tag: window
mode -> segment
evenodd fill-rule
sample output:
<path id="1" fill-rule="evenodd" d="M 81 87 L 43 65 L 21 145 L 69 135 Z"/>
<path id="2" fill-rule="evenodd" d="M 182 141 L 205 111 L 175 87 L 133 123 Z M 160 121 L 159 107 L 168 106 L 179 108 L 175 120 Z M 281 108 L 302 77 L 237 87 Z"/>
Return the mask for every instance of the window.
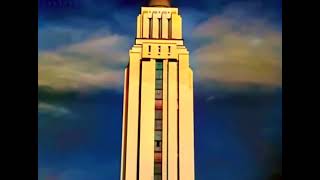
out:
<path id="1" fill-rule="evenodd" d="M 160 110 L 162 109 L 162 100 L 155 100 L 155 109 Z"/>
<path id="2" fill-rule="evenodd" d="M 156 70 L 156 78 L 157 80 L 161 80 L 163 77 L 163 71 L 161 70 Z"/>
<path id="3" fill-rule="evenodd" d="M 168 38 L 171 39 L 172 37 L 172 20 L 170 19 L 168 19 Z"/>
<path id="4" fill-rule="evenodd" d="M 161 61 L 157 61 L 156 64 L 156 70 L 162 70 L 163 68 L 163 63 Z"/>
<path id="5" fill-rule="evenodd" d="M 155 119 L 161 120 L 162 118 L 162 110 L 155 110 Z"/>
<path id="6" fill-rule="evenodd" d="M 155 131 L 155 140 L 160 141 L 162 140 L 162 131 Z"/>
<path id="7" fill-rule="evenodd" d="M 162 36 L 162 20 L 163 19 L 159 18 L 159 37 L 161 40 Z"/>
<path id="8" fill-rule="evenodd" d="M 152 33 L 153 29 L 152 25 L 153 26 L 152 22 L 152 18 L 149 18 L 149 38 L 152 38 Z"/>
<path id="9" fill-rule="evenodd" d="M 154 156 L 155 162 L 156 163 L 161 163 L 162 161 L 162 153 L 160 152 L 155 152 Z"/>
<path id="10" fill-rule="evenodd" d="M 161 168 L 162 164 L 162 114 L 163 102 L 162 98 L 163 94 L 162 88 L 163 84 L 162 78 L 163 80 L 163 63 L 160 59 L 156 61 L 156 66 L 155 95 L 155 121 L 154 142 L 154 180 L 162 180 L 162 174 L 161 176 L 162 170 Z M 159 56 L 161 51 L 161 46 L 158 46 L 159 50 Z"/>
<path id="11" fill-rule="evenodd" d="M 155 120 L 155 129 L 158 130 L 162 130 L 162 120 Z"/>
<path id="12" fill-rule="evenodd" d="M 162 90 L 156 90 L 155 93 L 155 98 L 158 99 L 162 99 Z"/>
<path id="13" fill-rule="evenodd" d="M 155 163 L 154 169 L 154 173 L 159 174 L 161 174 L 161 168 L 162 170 L 161 165 L 163 164 L 159 163 Z"/>
<path id="14" fill-rule="evenodd" d="M 162 88 L 162 80 L 156 80 L 156 90 L 162 90 L 163 86 Z"/>
<path id="15" fill-rule="evenodd" d="M 155 145 L 154 150 L 157 152 L 161 152 L 162 150 L 162 142 L 160 141 L 155 141 Z"/>
<path id="16" fill-rule="evenodd" d="M 154 176 L 154 180 L 162 180 L 162 178 L 161 174 L 155 174 Z"/>

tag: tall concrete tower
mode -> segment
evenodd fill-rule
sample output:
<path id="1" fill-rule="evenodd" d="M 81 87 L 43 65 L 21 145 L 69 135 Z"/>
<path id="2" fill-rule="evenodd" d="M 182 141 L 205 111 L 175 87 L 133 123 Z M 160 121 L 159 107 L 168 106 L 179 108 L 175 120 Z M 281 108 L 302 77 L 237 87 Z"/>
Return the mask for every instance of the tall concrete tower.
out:
<path id="1" fill-rule="evenodd" d="M 193 110 L 193 73 L 189 65 L 189 53 L 184 44 L 182 33 L 182 19 L 177 8 L 171 7 L 170 0 L 151 0 L 148 6 L 141 8 L 141 12 L 137 18 L 137 31 L 135 43 L 129 53 L 129 63 L 125 70 L 122 141 L 121 180 L 194 180 L 194 133 Z"/>

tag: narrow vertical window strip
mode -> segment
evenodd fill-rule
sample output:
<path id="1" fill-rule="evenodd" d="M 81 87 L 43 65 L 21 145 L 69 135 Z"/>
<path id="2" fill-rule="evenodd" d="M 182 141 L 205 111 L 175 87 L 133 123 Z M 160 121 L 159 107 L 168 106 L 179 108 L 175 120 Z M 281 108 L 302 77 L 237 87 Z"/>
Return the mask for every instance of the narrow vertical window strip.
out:
<path id="1" fill-rule="evenodd" d="M 155 145 L 154 156 L 154 180 L 157 180 L 162 179 L 162 140 L 163 136 L 162 132 L 162 128 L 157 127 L 157 123 L 162 125 L 162 115 L 163 111 L 161 106 L 161 109 L 158 105 L 163 106 L 162 101 L 163 97 L 163 93 L 161 93 L 161 100 L 161 104 L 160 104 L 156 102 L 160 102 L 159 100 L 156 100 L 155 107 L 155 119 L 154 131 L 155 137 L 154 141 Z M 163 63 L 163 61 L 159 60 L 157 60 L 156 63 L 155 71 L 163 73 L 162 69 Z M 156 91 L 160 88 L 157 88 L 157 85 L 158 87 L 160 83 L 163 83 L 163 82 L 162 78 L 159 78 L 158 79 L 156 74 L 155 80 L 156 86 L 155 91 Z M 159 96 L 158 98 L 156 97 L 155 99 L 159 99 Z M 162 84 L 161 85 L 161 91 L 162 89 Z M 164 75 L 162 73 L 161 77 Z"/>
<path id="2" fill-rule="evenodd" d="M 152 38 L 153 26 L 152 18 L 149 18 L 149 38 Z"/>
<path id="3" fill-rule="evenodd" d="M 159 18 L 159 39 L 162 39 L 162 18 Z"/>
<path id="4" fill-rule="evenodd" d="M 172 19 L 168 19 L 168 38 L 171 39 L 172 39 Z"/>

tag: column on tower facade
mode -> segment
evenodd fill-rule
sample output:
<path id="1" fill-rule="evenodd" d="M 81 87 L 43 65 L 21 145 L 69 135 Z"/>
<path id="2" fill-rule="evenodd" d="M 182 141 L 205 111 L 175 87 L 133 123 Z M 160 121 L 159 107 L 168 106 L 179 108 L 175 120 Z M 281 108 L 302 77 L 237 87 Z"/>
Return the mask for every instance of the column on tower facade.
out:
<path id="1" fill-rule="evenodd" d="M 141 72 L 142 72 L 141 77 L 141 84 L 140 115 L 140 144 L 139 151 L 140 149 L 139 156 L 139 177 L 141 180 L 148 179 L 153 176 L 154 172 L 154 167 L 153 169 L 154 161 L 154 131 L 155 107 L 154 109 L 155 103 L 155 90 L 154 92 L 155 86 L 155 59 L 149 59 L 140 61 L 142 67 Z"/>
<path id="2" fill-rule="evenodd" d="M 168 179 L 171 180 L 178 180 L 178 70 L 178 62 L 174 61 L 169 61 L 168 66 L 168 87 L 169 85 L 168 92 L 168 166 Z"/>
<path id="3" fill-rule="evenodd" d="M 180 54 L 179 57 L 179 128 L 179 166 L 180 180 L 194 180 L 194 136 L 193 113 L 193 83 L 192 72 L 189 66 L 189 54 Z"/>
<path id="4" fill-rule="evenodd" d="M 126 91 L 127 97 L 127 101 L 125 109 L 127 113 L 125 118 L 126 124 L 126 132 L 124 133 L 126 136 L 123 143 L 125 145 L 123 161 L 126 160 L 123 163 L 122 173 L 124 179 L 128 180 L 136 177 L 138 168 L 137 166 L 138 158 L 138 147 L 139 113 L 139 105 L 140 101 L 139 97 L 140 83 L 140 62 L 141 56 L 139 52 L 135 51 L 131 51 L 129 58 L 129 65 L 127 69 L 128 73 L 127 81 L 128 80 Z"/>

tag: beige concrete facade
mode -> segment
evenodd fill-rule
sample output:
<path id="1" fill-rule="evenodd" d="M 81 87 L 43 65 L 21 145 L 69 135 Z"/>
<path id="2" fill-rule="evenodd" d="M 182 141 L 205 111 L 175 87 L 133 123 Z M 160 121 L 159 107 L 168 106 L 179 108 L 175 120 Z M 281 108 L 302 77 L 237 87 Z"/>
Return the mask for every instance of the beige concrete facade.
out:
<path id="1" fill-rule="evenodd" d="M 137 18 L 137 33 L 135 43 L 129 53 L 129 62 L 125 72 L 123 112 L 121 168 L 121 180 L 194 180 L 195 176 L 194 169 L 194 133 L 193 110 L 193 74 L 189 64 L 189 53 L 184 44 L 182 37 L 182 19 L 178 12 L 178 8 L 168 7 L 142 7 L 140 15 Z M 155 127 L 156 121 L 161 123 L 161 129 L 156 133 L 161 133 L 161 138 L 155 135 L 157 124 Z M 161 115 L 156 114 L 156 102 L 160 103 Z M 154 95 L 161 92 L 161 98 L 157 99 L 159 95 Z M 161 167 L 155 167 L 160 161 Z M 156 153 L 161 154 L 160 158 L 156 156 Z"/>

